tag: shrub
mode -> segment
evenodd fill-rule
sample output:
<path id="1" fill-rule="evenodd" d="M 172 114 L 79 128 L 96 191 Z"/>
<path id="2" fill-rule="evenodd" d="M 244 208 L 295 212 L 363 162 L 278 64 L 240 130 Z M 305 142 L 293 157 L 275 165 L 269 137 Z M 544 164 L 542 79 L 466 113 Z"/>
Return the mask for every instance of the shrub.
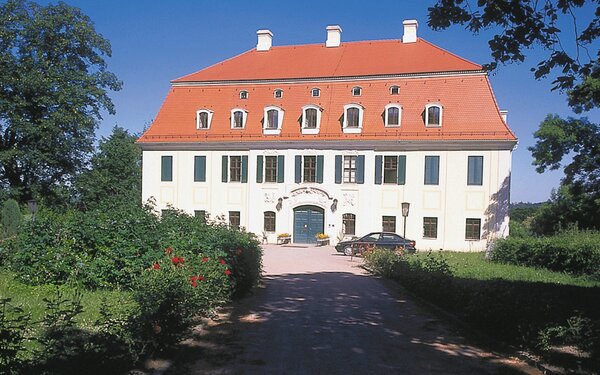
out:
<path id="1" fill-rule="evenodd" d="M 23 220 L 18 203 L 14 199 L 9 199 L 4 202 L 2 210 L 2 229 L 4 238 L 15 236 L 18 232 L 20 226 Z"/>
<path id="2" fill-rule="evenodd" d="M 600 232 L 571 230 L 549 237 L 537 237 L 511 238 L 499 240 L 492 255 L 492 260 L 497 262 L 542 268 L 546 268 L 554 271 L 578 274 L 596 275 L 600 278 Z"/>
<path id="3" fill-rule="evenodd" d="M 11 298 L 4 298 L 0 297 L 0 373 L 5 374 L 17 373 L 22 361 L 21 354 L 24 349 L 23 345 L 26 340 L 25 334 L 30 320 L 30 315 L 24 312 L 23 307 L 11 305 Z"/>
<path id="4" fill-rule="evenodd" d="M 406 260 L 392 251 L 379 249 L 375 249 L 372 251 L 366 252 L 364 255 L 365 262 L 370 269 L 376 273 L 388 278 L 394 278 L 396 275 L 402 262 L 406 262 Z"/>

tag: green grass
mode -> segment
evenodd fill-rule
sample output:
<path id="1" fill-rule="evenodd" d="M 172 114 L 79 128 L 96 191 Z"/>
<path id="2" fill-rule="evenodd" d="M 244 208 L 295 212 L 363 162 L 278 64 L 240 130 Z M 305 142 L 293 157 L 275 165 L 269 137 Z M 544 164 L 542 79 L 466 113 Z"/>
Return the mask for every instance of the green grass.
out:
<path id="1" fill-rule="evenodd" d="M 484 253 L 480 252 L 471 253 L 443 251 L 441 253 L 448 262 L 452 268 L 454 276 L 479 280 L 483 280 L 502 279 L 510 281 L 515 281 L 538 282 L 585 287 L 600 287 L 600 280 L 595 280 L 588 276 L 576 276 L 564 273 L 550 271 L 545 269 L 534 268 L 522 266 L 495 263 L 484 259 Z M 426 253 L 420 253 L 415 256 L 424 257 Z"/>

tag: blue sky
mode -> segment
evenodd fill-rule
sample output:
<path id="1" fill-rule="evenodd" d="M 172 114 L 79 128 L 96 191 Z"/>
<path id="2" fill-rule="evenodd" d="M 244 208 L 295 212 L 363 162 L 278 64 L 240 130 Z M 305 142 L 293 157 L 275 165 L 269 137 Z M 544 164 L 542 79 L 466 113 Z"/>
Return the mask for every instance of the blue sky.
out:
<path id="1" fill-rule="evenodd" d="M 356 1 L 216 1 L 102 0 L 64 0 L 69 4 L 82 9 L 93 21 L 97 31 L 112 43 L 112 57 L 107 60 L 109 67 L 124 83 L 122 91 L 110 93 L 116 108 L 116 115 L 105 115 L 98 132 L 98 136 L 107 136 L 115 124 L 140 134 L 157 114 L 170 86 L 169 80 L 191 73 L 255 47 L 257 29 L 268 28 L 274 33 L 273 45 L 324 43 L 326 37 L 325 26 L 335 24 L 342 26 L 342 42 L 347 41 L 401 38 L 403 31 L 402 20 L 415 18 L 419 23 L 418 36 L 471 61 L 483 64 L 491 61 L 488 45 L 489 32 L 473 35 L 459 26 L 438 33 L 427 27 L 427 9 L 435 1 L 380 1 L 376 2 Z M 558 186 L 562 173 L 557 171 L 538 174 L 531 164 L 532 158 L 527 148 L 534 144 L 533 133 L 547 113 L 556 113 L 562 116 L 574 116 L 562 94 L 550 91 L 550 80 L 536 81 L 529 69 L 537 64 L 538 51 L 531 51 L 525 63 L 502 66 L 489 76 L 500 108 L 508 110 L 508 123 L 519 138 L 519 144 L 513 155 L 511 201 L 542 202 L 549 198 L 551 189 Z M 585 113 L 591 121 L 600 122 L 600 110 Z M 586 13 L 593 16 L 593 10 Z"/>

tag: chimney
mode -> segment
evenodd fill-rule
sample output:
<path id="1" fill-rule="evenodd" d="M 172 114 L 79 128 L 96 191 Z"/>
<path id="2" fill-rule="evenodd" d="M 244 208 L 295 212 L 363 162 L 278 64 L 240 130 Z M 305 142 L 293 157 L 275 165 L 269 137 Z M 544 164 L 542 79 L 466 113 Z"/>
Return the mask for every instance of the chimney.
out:
<path id="1" fill-rule="evenodd" d="M 258 30 L 257 33 L 258 38 L 257 45 L 256 47 L 257 51 L 269 51 L 272 46 L 272 41 L 273 33 L 269 30 L 265 29 L 261 29 L 263 30 Z"/>
<path id="2" fill-rule="evenodd" d="M 417 20 L 404 20 L 403 23 L 404 29 L 404 33 L 402 38 L 402 42 L 405 43 L 413 43 L 417 41 L 417 30 L 418 24 Z"/>
<path id="3" fill-rule="evenodd" d="M 342 30 L 340 26 L 338 25 L 329 25 L 331 26 L 327 26 L 326 31 L 327 29 L 327 34 L 326 47 L 339 47 L 341 42 L 341 34 Z"/>
<path id="4" fill-rule="evenodd" d="M 507 118 L 508 110 L 500 110 L 500 114 L 505 124 L 507 124 Z"/>

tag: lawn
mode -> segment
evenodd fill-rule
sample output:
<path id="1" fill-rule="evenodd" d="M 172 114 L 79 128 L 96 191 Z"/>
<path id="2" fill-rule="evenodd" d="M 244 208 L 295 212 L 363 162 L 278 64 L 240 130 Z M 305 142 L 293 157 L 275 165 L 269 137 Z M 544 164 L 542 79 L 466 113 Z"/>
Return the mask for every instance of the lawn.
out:
<path id="1" fill-rule="evenodd" d="M 600 287 L 600 280 L 595 280 L 591 277 L 587 276 L 576 276 L 564 273 L 550 271 L 545 269 L 496 263 L 484 259 L 484 253 L 480 252 L 455 252 L 445 251 L 441 253 L 452 268 L 454 276 L 478 280 L 486 280 L 501 279 L 509 281 L 537 282 L 584 287 Z M 416 257 L 424 257 L 427 253 L 418 253 Z"/>

